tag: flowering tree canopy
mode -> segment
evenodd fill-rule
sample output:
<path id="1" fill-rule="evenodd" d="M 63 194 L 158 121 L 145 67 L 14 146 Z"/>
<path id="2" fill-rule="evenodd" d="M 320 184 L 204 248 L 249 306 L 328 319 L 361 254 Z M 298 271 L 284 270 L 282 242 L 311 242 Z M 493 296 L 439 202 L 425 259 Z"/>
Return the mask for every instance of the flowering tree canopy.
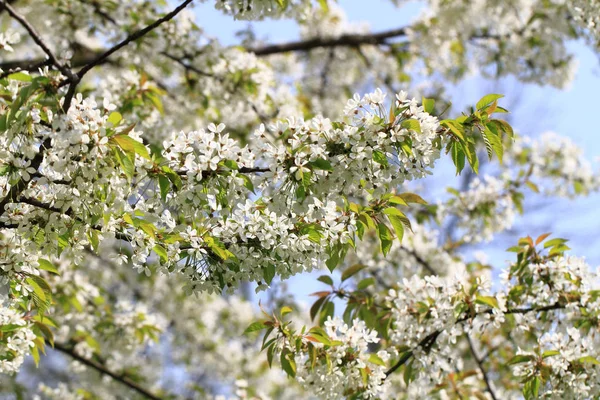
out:
<path id="1" fill-rule="evenodd" d="M 526 195 L 576 197 L 599 189 L 600 177 L 570 140 L 551 132 L 535 140 L 512 131 L 502 94 L 487 94 L 461 113 L 451 108 L 448 85 L 475 73 L 564 88 L 572 78 L 576 62 L 566 43 L 581 38 L 595 52 L 600 45 L 600 0 L 429 0 L 413 24 L 382 32 L 349 22 L 338 3 L 324 0 L 214 0 L 214 6 L 231 18 L 245 20 L 283 18 L 299 26 L 300 38 L 290 43 L 265 43 L 246 30 L 237 46 L 224 46 L 194 22 L 194 1 L 132 0 L 0 0 L 0 394 L 53 399 L 171 398 L 324 399 L 414 399 L 597 398 L 600 394 L 600 277 L 581 258 L 568 254 L 567 240 L 546 234 L 514 238 L 510 265 L 497 277 L 484 259 L 469 257 L 466 247 L 487 243 L 512 226 Z M 414 185 L 447 166 L 466 177 L 464 187 L 448 188 L 448 196 L 438 199 Z M 319 269 L 314 303 L 304 308 L 284 286 L 288 277 Z M 270 301 L 258 305 L 251 293 L 266 291 Z"/>

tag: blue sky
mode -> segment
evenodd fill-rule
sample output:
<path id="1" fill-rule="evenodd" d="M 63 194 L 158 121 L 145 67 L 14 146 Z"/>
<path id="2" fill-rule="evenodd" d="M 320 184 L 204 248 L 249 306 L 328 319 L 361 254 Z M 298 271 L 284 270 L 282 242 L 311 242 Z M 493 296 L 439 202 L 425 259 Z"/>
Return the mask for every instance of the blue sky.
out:
<path id="1" fill-rule="evenodd" d="M 579 61 L 579 67 L 574 81 L 568 90 L 560 90 L 550 87 L 519 83 L 512 79 L 505 79 L 496 83 L 477 77 L 467 79 L 448 92 L 455 104 L 472 104 L 495 86 L 494 91 L 506 94 L 509 102 L 518 99 L 518 105 L 511 109 L 513 127 L 521 134 L 535 137 L 548 130 L 567 136 L 584 149 L 586 157 L 593 162 L 595 169 L 599 170 L 600 148 L 600 130 L 596 121 L 600 113 L 598 98 L 600 91 L 600 58 L 582 42 L 573 42 L 568 46 Z M 600 241 L 597 237 L 600 218 L 600 195 L 596 194 L 574 200 L 552 199 L 542 204 L 534 200 L 526 204 L 525 216 L 519 218 L 514 231 L 501 236 L 498 244 L 481 246 L 490 256 L 490 262 L 501 268 L 512 256 L 503 251 L 515 242 L 520 235 L 529 234 L 535 236 L 551 230 L 555 236 L 569 238 L 573 254 L 585 256 L 593 267 L 600 264 Z M 367 21 L 374 32 L 406 25 L 418 15 L 421 5 L 415 2 L 398 9 L 388 0 L 373 0 L 368 2 L 355 0 L 339 0 L 339 4 L 344 8 L 350 21 Z M 211 1 L 196 7 L 197 22 L 209 35 L 217 37 L 225 44 L 237 44 L 235 32 L 248 27 L 248 21 L 235 21 L 215 10 Z M 275 21 L 270 20 L 251 23 L 259 38 L 272 42 L 284 42 L 298 38 L 298 27 L 290 20 Z M 319 287 L 313 278 L 303 276 L 287 281 L 301 299 L 307 299 L 307 294 Z"/>

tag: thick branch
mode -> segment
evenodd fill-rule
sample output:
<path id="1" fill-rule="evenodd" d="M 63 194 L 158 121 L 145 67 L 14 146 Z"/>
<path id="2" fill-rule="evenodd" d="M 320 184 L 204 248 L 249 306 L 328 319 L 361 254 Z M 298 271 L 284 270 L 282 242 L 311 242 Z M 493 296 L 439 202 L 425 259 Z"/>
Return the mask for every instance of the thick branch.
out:
<path id="1" fill-rule="evenodd" d="M 374 45 L 383 44 L 389 39 L 406 35 L 406 28 L 402 27 L 397 29 L 367 34 L 347 34 L 334 38 L 314 38 L 302 41 L 297 41 L 279 44 L 275 44 L 254 48 L 250 48 L 247 50 L 254 53 L 258 56 L 264 56 L 274 54 L 298 51 L 308 51 L 317 48 L 348 47 L 354 47 L 367 44 Z"/>
<path id="2" fill-rule="evenodd" d="M 256 167 L 254 168 L 242 167 L 237 170 L 237 171 L 241 173 L 262 173 L 270 171 L 270 169 L 268 168 L 262 168 Z M 214 170 L 216 171 L 202 171 L 202 179 L 205 179 L 211 176 L 218 175 L 219 172 L 224 172 L 219 170 Z M 177 174 L 181 176 L 186 176 L 188 171 L 182 170 L 178 171 L 177 170 Z"/>
<path id="3" fill-rule="evenodd" d="M 92 368 L 104 375 L 109 376 L 120 383 L 135 391 L 146 398 L 154 400 L 159 400 L 162 399 L 129 378 L 124 374 L 111 371 L 102 364 L 93 360 L 85 358 L 75 353 L 74 349 L 60 343 L 55 342 L 53 347 L 55 349 Z"/>

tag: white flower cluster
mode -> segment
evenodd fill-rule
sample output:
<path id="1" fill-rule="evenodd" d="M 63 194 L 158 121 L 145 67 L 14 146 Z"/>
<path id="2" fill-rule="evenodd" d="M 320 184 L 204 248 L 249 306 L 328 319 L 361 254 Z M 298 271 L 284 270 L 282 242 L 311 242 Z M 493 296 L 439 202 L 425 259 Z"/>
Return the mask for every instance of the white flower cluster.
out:
<path id="1" fill-rule="evenodd" d="M 574 143 L 567 137 L 561 136 L 553 132 L 546 132 L 537 139 L 533 140 L 528 137 L 518 137 L 507 153 L 507 164 L 522 164 L 527 168 L 531 168 L 531 175 L 541 180 L 535 183 L 544 193 L 571 197 L 580 193 L 586 193 L 597 190 L 600 186 L 600 182 L 590 163 L 583 156 L 583 150 Z"/>
<path id="2" fill-rule="evenodd" d="M 310 271 L 328 259 L 328 247 L 352 241 L 355 229 L 354 214 L 341 212 L 344 196 L 376 190 L 369 195 L 376 196 L 405 181 L 420 178 L 428 174 L 440 152 L 442 140 L 438 131 L 438 121 L 402 92 L 396 100 L 397 115 L 391 118 L 383 112 L 384 93 L 378 90 L 361 98 L 357 94 L 349 103 L 346 110 L 353 124 L 338 123 L 319 117 L 306 121 L 292 119 L 272 125 L 271 129 L 284 136 L 285 144 L 269 141 L 262 125 L 255 133 L 256 145 L 241 147 L 224 132 L 225 126 L 210 124 L 208 129 L 176 134 L 163 142 L 163 156 L 172 170 L 185 177 L 182 188 L 168 203 L 188 218 L 211 218 L 206 229 L 189 228 L 179 233 L 189 247 L 183 249 L 178 242 L 167 244 L 168 259 L 178 259 L 184 249 L 195 261 L 184 268 L 191 280 L 187 290 L 214 290 L 225 286 L 234 289 L 242 279 L 259 282 L 259 289 L 267 288 L 274 276 L 285 278 L 300 272 Z M 178 228 L 166 210 L 160 218 L 169 232 L 176 233 Z M 214 237 L 222 243 L 229 257 L 208 250 Z M 261 190 L 262 198 L 258 201 L 246 200 L 250 193 L 249 184 Z M 154 239 L 147 235 L 136 240 L 149 248 L 154 247 Z M 143 264 L 148 256 L 145 252 L 139 259 Z M 140 270 L 150 271 L 138 262 Z M 293 201 L 294 194 L 301 201 Z M 147 197 L 144 202 L 152 204 Z"/>
<path id="3" fill-rule="evenodd" d="M 525 276 L 531 277 L 532 281 L 524 291 L 520 291 L 519 303 L 540 306 L 547 306 L 555 304 L 562 300 L 562 296 L 569 293 L 578 293 L 583 294 L 581 305 L 593 309 L 593 303 L 589 302 L 589 293 L 597 283 L 597 275 L 593 273 L 583 257 L 562 256 L 542 263 L 531 263 L 526 266 L 527 272 Z M 503 276 L 509 289 L 524 283 L 505 273 Z"/>
<path id="4" fill-rule="evenodd" d="M 285 2 L 274 0 L 215 0 L 215 8 L 221 10 L 226 13 L 234 16 L 235 19 L 248 20 L 260 20 L 266 17 L 279 17 L 295 15 L 299 17 L 308 13 L 311 8 L 312 0 L 294 0 Z"/>
<path id="5" fill-rule="evenodd" d="M 37 338 L 31 329 L 30 324 L 16 309 L 3 304 L 0 307 L 0 327 L 1 331 L 0 340 L 0 373 L 5 374 L 12 374 L 18 371 L 23 362 L 25 357 L 30 354 L 31 350 L 35 345 L 33 341 Z"/>
<path id="6" fill-rule="evenodd" d="M 446 202 L 438 204 L 438 218 L 443 219 L 451 215 L 457 218 L 456 226 L 461 230 L 461 238 L 464 242 L 473 243 L 484 241 L 490 241 L 495 233 L 504 231 L 512 226 L 516 212 L 516 208 L 507 184 L 501 180 L 490 176 L 486 176 L 482 178 L 477 177 L 471 182 L 467 191 L 460 193 L 456 192 L 454 197 Z"/>
<path id="7" fill-rule="evenodd" d="M 34 398 L 34 400 L 42 400 L 42 398 L 45 400 L 84 400 L 85 398 L 84 394 L 73 390 L 69 388 L 69 386 L 61 382 L 54 388 L 44 384 L 40 384 L 38 388 L 39 393 L 44 397 L 37 395 Z"/>
<path id="8" fill-rule="evenodd" d="M 379 342 L 376 331 L 368 329 L 364 321 L 354 320 L 351 327 L 346 324 L 338 317 L 325 321 L 325 330 L 330 340 L 336 343 L 326 350 L 329 362 L 318 362 L 313 367 L 308 353 L 301 352 L 296 354 L 296 363 L 298 367 L 296 378 L 303 385 L 305 389 L 319 398 L 331 400 L 344 398 L 355 393 L 361 393 L 364 398 L 379 398 L 385 395 L 387 386 L 384 382 L 386 368 L 382 365 L 391 357 L 386 351 L 379 351 L 376 355 L 380 363 L 372 363 L 371 355 L 368 351 L 369 344 Z"/>
<path id="9" fill-rule="evenodd" d="M 522 80 L 562 87 L 567 86 L 573 79 L 575 65 L 567 51 L 565 42 L 571 38 L 573 30 L 566 14 L 562 1 L 524 0 L 510 0 L 499 2 L 492 0 L 430 0 L 421 17 L 408 31 L 410 51 L 416 61 L 415 66 L 422 66 L 423 72 L 429 74 L 433 71 L 443 71 L 451 78 L 461 77 L 468 71 L 494 75 L 502 75 L 513 74 Z"/>
<path id="10" fill-rule="evenodd" d="M 15 31 L 11 29 L 8 29 L 3 32 L 0 32 L 0 50 L 3 50 L 7 52 L 13 52 L 14 50 L 12 46 L 20 41 L 21 36 L 20 36 L 19 32 Z"/>
<path id="11" fill-rule="evenodd" d="M 457 343 L 462 335 L 476 328 L 480 329 L 492 324 L 497 327 L 504 319 L 505 302 L 502 296 L 493 297 L 498 307 L 491 310 L 489 305 L 474 302 L 478 296 L 488 294 L 491 282 L 478 277 L 476 290 L 470 290 L 471 286 L 466 283 L 466 277 L 458 275 L 454 278 L 433 276 L 405 278 L 396 290 L 389 290 L 387 300 L 392 303 L 392 326 L 389 334 L 392 342 L 412 351 L 413 367 L 419 371 L 417 377 L 431 384 L 439 383 L 445 376 L 461 366 L 462 360 L 457 355 Z M 476 316 L 466 324 L 465 312 Z"/>
<path id="12" fill-rule="evenodd" d="M 519 349 L 515 355 L 527 361 L 514 364 L 512 369 L 515 376 L 524 381 L 537 378 L 552 381 L 551 385 L 540 385 L 539 394 L 541 398 L 568 399 L 595 398 L 600 394 L 600 383 L 597 378 L 599 372 L 597 359 L 598 355 L 593 338 L 589 336 L 583 336 L 578 328 L 568 327 L 565 332 L 561 331 L 549 332 L 538 338 L 539 353 Z"/>
<path id="13" fill-rule="evenodd" d="M 569 0 L 567 3 L 574 18 L 582 27 L 583 29 L 588 30 L 591 35 L 592 40 L 596 46 L 600 46 L 600 1 L 596 0 Z"/>
<path id="14" fill-rule="evenodd" d="M 397 95 L 395 104 L 400 113 L 394 118 L 389 118 L 384 109 L 385 94 L 379 89 L 362 97 L 357 94 L 349 100 L 344 111 L 351 119 L 352 124 L 334 123 L 328 119 L 318 117 L 305 122 L 288 118 L 287 123 L 280 123 L 273 128 L 279 133 L 290 132 L 286 147 L 265 142 L 259 152 L 279 178 L 283 174 L 291 174 L 296 182 L 308 179 L 311 185 L 311 192 L 320 195 L 331 193 L 356 194 L 368 189 L 373 189 L 379 193 L 413 179 L 421 178 L 429 174 L 435 160 L 439 158 L 443 140 L 438 132 L 439 124 L 437 118 L 425 112 L 415 99 L 408 100 L 404 91 Z M 314 167 L 322 159 L 330 164 L 331 168 Z M 386 118 L 393 122 L 388 126 Z"/>

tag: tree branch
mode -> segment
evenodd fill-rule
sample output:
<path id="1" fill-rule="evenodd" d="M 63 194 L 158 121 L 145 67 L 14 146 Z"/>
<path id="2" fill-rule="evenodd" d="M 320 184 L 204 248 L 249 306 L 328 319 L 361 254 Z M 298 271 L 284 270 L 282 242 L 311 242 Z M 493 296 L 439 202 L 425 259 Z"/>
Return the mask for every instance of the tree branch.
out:
<path id="1" fill-rule="evenodd" d="M 497 400 L 497 397 L 491 386 L 485 367 L 483 365 L 483 360 L 478 357 L 471 339 L 468 333 L 466 336 L 470 350 L 477 365 L 483 376 L 483 379 L 487 389 L 492 399 L 493 400 Z"/>
<path id="2" fill-rule="evenodd" d="M 557 302 L 551 305 L 539 307 L 517 308 L 513 309 L 509 309 L 503 314 L 525 314 L 531 312 L 542 312 L 566 308 L 565 306 Z M 413 355 L 413 350 L 410 350 L 402 354 L 401 358 L 391 367 L 385 372 L 386 378 L 407 362 Z M 418 347 L 422 347 L 428 351 L 435 343 L 438 336 L 443 331 L 439 330 L 431 333 L 419 342 Z M 464 322 L 474 317 L 473 315 L 468 315 L 459 319 L 454 323 L 456 324 Z M 476 314 L 478 315 L 489 314 L 493 313 L 492 308 Z"/>
<path id="3" fill-rule="evenodd" d="M 383 44 L 389 39 L 397 37 L 405 36 L 407 32 L 406 27 L 368 34 L 345 34 L 335 38 L 314 38 L 302 41 L 297 41 L 279 44 L 275 44 L 254 48 L 248 48 L 247 50 L 259 56 L 263 56 L 281 53 L 300 51 L 308 51 L 317 48 L 348 47 L 354 47 L 367 44 L 374 45 Z"/>
<path id="4" fill-rule="evenodd" d="M 69 80 L 71 82 L 77 81 L 78 79 L 69 68 L 61 64 L 53 53 L 45 43 L 38 32 L 35 29 L 25 18 L 16 12 L 6 0 L 2 0 L 2 5 L 13 19 L 17 20 L 29 34 L 36 44 L 44 51 L 51 63 L 57 67 Z"/>
<path id="5" fill-rule="evenodd" d="M 433 275 L 438 275 L 437 271 L 425 260 L 418 254 L 413 250 L 411 250 L 403 246 L 399 247 L 414 257 L 418 264 L 419 264 L 423 267 L 429 272 Z"/>
<path id="6" fill-rule="evenodd" d="M 134 41 L 142 37 L 164 23 L 172 19 L 194 0 L 186 0 L 172 11 L 148 26 L 142 29 L 137 31 L 130 35 L 122 41 L 105 52 L 101 54 L 94 60 L 86 65 L 80 70 L 78 71 L 77 76 L 81 78 L 90 70 L 103 62 L 114 53 Z"/>
<path id="7" fill-rule="evenodd" d="M 74 349 L 55 341 L 53 348 L 92 368 L 104 375 L 110 376 L 111 378 L 135 391 L 146 398 L 154 400 L 160 400 L 161 398 L 138 384 L 122 373 L 117 373 L 108 369 L 102 364 L 93 360 L 85 358 L 75 353 Z"/>

